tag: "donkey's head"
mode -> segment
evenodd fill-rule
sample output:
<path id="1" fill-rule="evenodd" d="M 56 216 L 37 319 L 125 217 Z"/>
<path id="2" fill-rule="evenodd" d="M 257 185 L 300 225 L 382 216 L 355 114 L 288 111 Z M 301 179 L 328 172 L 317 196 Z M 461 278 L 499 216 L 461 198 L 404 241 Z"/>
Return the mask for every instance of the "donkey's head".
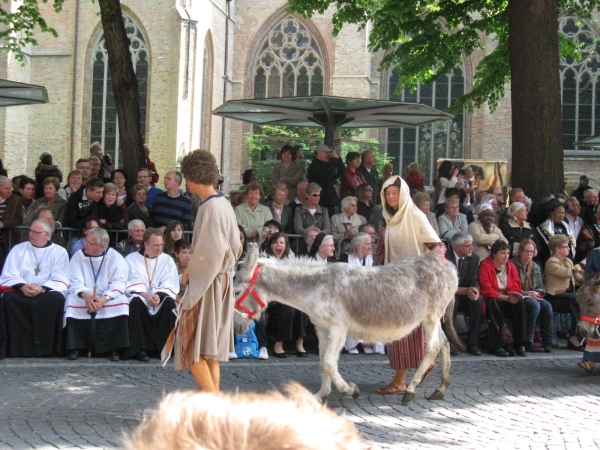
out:
<path id="1" fill-rule="evenodd" d="M 580 329 L 584 335 L 592 336 L 595 329 L 599 326 L 600 308 L 600 274 L 595 274 L 586 276 L 581 287 L 577 293 L 577 299 L 580 309 Z M 595 324 L 591 321 L 596 320 Z"/>
<path id="2" fill-rule="evenodd" d="M 234 279 L 233 287 L 236 300 L 234 318 L 234 331 L 238 334 L 242 334 L 247 331 L 249 325 L 252 321 L 254 317 L 259 317 L 263 308 L 257 301 L 253 293 L 254 287 L 251 283 L 258 264 L 259 248 L 257 243 L 249 243 L 247 254 L 242 266 L 238 270 Z"/>

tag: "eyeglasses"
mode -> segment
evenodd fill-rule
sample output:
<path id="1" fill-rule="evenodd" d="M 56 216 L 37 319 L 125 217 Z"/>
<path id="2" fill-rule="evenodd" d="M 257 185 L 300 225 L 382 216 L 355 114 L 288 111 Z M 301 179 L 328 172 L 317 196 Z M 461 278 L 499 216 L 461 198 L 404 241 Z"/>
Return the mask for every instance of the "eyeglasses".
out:
<path id="1" fill-rule="evenodd" d="M 366 188 L 365 191 L 373 191 L 373 189 L 371 188 Z"/>
<path id="2" fill-rule="evenodd" d="M 103 244 L 98 243 L 94 243 L 90 242 L 87 238 L 85 241 L 85 243 L 91 246 L 98 246 Z"/>
<path id="3" fill-rule="evenodd" d="M 324 244 L 326 245 L 321 245 L 321 247 L 335 248 L 335 245 L 333 244 Z"/>
<path id="4" fill-rule="evenodd" d="M 462 244 L 461 247 L 470 248 L 474 247 L 473 246 L 472 242 L 471 244 Z"/>
<path id="5" fill-rule="evenodd" d="M 29 232 L 30 234 L 39 235 L 45 233 L 49 233 L 46 231 L 35 231 L 30 229 Z"/>

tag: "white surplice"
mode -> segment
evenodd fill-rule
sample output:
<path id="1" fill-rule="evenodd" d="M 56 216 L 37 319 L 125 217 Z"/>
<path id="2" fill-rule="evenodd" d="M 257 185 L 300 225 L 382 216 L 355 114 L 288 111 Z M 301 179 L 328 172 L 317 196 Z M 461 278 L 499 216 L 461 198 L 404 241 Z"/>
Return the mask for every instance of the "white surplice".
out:
<path id="1" fill-rule="evenodd" d="M 0 278 L 0 287 L 13 286 L 17 284 L 29 284 L 33 283 L 65 294 L 69 286 L 68 268 L 69 264 L 68 254 L 64 248 L 58 245 L 50 243 L 50 245 L 41 248 L 34 246 L 29 242 L 25 242 L 15 246 L 8 255 Z"/>
<path id="2" fill-rule="evenodd" d="M 70 279 L 69 293 L 66 298 L 63 320 L 64 327 L 68 318 L 80 320 L 90 319 L 90 315 L 87 310 L 84 299 L 77 294 L 84 292 L 93 293 L 94 285 L 96 285 L 96 297 L 105 295 L 111 298 L 97 313 L 96 320 L 116 317 L 129 314 L 129 300 L 125 293 L 126 285 L 129 269 L 125 259 L 114 249 L 108 247 L 101 269 L 100 267 L 103 256 L 90 257 L 84 254 L 83 250 L 76 252 L 73 256 L 69 265 Z M 99 274 L 95 283 L 94 273 Z"/>
<path id="3" fill-rule="evenodd" d="M 156 258 L 148 258 L 138 252 L 134 252 L 126 256 L 125 259 L 129 267 L 129 275 L 127 283 L 126 292 L 130 297 L 139 292 L 147 292 L 153 294 L 162 293 L 176 300 L 180 288 L 177 268 L 173 260 L 169 255 L 162 253 Z M 140 296 L 148 309 L 149 313 L 154 316 L 159 310 L 163 303 L 162 301 L 157 307 L 150 306 L 145 298 Z"/>

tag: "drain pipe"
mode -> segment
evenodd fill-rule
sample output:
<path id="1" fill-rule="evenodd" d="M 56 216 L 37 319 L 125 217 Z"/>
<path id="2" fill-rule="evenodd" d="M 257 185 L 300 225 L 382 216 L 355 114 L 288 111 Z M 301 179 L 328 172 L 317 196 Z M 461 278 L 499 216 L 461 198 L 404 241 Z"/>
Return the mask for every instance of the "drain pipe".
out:
<path id="1" fill-rule="evenodd" d="M 73 67 L 72 98 L 71 121 L 71 134 L 70 132 L 71 145 L 69 161 L 69 167 L 70 169 L 74 167 L 75 155 L 75 142 L 76 122 L 75 118 L 76 110 L 77 82 L 78 47 L 80 12 L 80 0 L 76 0 L 75 30 L 74 35 Z"/>
<path id="2" fill-rule="evenodd" d="M 226 15 L 225 38 L 224 67 L 223 80 L 223 96 L 222 103 L 227 102 L 227 85 L 229 80 L 228 75 L 229 40 L 230 9 L 230 4 L 231 0 L 226 0 Z M 225 175 L 225 139 L 226 119 L 224 116 L 222 119 L 221 154 L 221 160 L 220 169 L 222 174 Z"/>
<path id="3" fill-rule="evenodd" d="M 187 44 L 186 55 L 185 78 L 185 98 L 187 99 L 188 94 L 189 90 L 189 75 L 190 57 L 191 35 L 191 29 L 193 25 L 191 18 L 187 10 L 186 4 L 184 7 L 184 11 L 188 18 L 187 23 Z"/>

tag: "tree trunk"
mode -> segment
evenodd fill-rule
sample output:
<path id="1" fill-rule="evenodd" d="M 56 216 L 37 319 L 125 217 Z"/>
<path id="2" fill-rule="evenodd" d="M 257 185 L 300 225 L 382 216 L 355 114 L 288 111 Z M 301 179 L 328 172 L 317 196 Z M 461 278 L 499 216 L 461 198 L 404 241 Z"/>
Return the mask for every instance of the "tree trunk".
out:
<path id="1" fill-rule="evenodd" d="M 141 133 L 138 84 L 134 70 L 130 52 L 130 41 L 126 33 L 119 0 L 98 0 L 108 56 L 108 61 L 118 119 L 119 135 L 119 145 L 123 155 L 124 167 L 128 180 L 128 189 L 136 182 L 138 169 L 145 166 L 145 158 L 143 146 L 144 141 Z"/>
<path id="2" fill-rule="evenodd" d="M 512 120 L 512 186 L 523 188 L 527 196 L 535 200 L 539 199 L 543 194 L 551 192 L 557 193 L 563 191 L 563 175 L 562 112 L 560 94 L 558 32 L 558 13 L 557 0 L 508 0 Z"/>

